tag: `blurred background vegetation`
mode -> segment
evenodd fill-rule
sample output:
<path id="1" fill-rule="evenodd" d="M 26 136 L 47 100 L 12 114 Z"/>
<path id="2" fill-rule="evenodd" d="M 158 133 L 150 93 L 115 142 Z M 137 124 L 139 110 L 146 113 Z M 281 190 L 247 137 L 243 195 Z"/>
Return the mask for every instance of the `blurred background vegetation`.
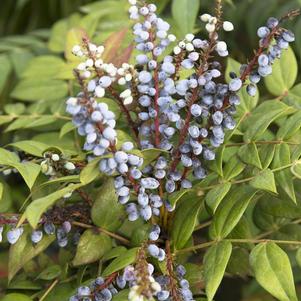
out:
<path id="1" fill-rule="evenodd" d="M 73 81 L 72 69 L 76 64 L 76 60 L 70 53 L 72 46 L 79 42 L 84 31 L 97 44 L 104 43 L 109 37 L 110 52 L 116 53 L 118 47 L 114 40 L 120 37 L 120 31 L 131 26 L 127 14 L 128 0 L 0 0 L 0 117 L 1 145 L 22 139 L 32 139 L 43 142 L 51 140 L 58 144 L 60 136 L 68 134 L 72 127 L 64 121 L 64 100 L 76 87 Z M 301 6 L 301 0 L 225 0 L 224 10 L 225 18 L 232 21 L 236 29 L 234 33 L 227 33 L 227 39 L 232 58 L 242 62 L 252 55 L 252 49 L 257 48 L 256 30 L 270 16 L 278 17 L 290 10 Z M 213 11 L 214 0 L 189 0 L 188 10 L 182 9 L 183 0 L 152 0 L 157 4 L 162 15 L 172 24 L 173 32 L 180 38 L 192 31 L 201 36 L 205 34 L 197 17 L 200 13 Z M 273 299 L 265 294 L 254 282 L 246 284 L 248 279 L 238 278 L 227 278 L 223 283 L 223 295 L 217 296 L 216 300 L 268 301 Z M 23 186 L 13 179 L 12 188 L 5 184 L 5 189 L 11 189 L 10 199 L 0 203 L 0 212 L 13 211 L 21 206 L 19 199 L 23 200 L 27 197 Z M 298 40 L 294 44 L 294 50 L 300 63 L 301 53 L 301 17 L 292 22 L 288 25 L 295 33 Z M 7 253 L 0 250 L 0 297 L 2 288 L 6 287 L 6 267 Z M 74 138 L 70 136 L 70 144 L 66 138 L 61 146 L 72 151 Z M 130 43 L 130 36 L 126 34 L 123 40 L 124 47 Z M 25 285 L 24 289 L 31 289 Z M 299 102 L 301 108 L 301 97 Z"/>

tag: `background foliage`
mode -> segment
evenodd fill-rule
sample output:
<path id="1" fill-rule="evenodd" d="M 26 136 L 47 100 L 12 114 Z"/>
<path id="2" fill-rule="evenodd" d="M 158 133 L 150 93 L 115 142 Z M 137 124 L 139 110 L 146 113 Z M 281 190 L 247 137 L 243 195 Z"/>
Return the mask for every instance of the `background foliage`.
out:
<path id="1" fill-rule="evenodd" d="M 87 32 L 93 41 L 98 44 L 105 42 L 110 48 L 109 57 L 117 53 L 116 41 L 123 36 L 122 45 L 128 45 L 130 37 L 123 29 L 130 26 L 127 15 L 127 0 L 103 0 L 99 1 L 79 0 L 49 0 L 45 1 L 31 0 L 1 0 L 0 7 L 0 105 L 1 146 L 9 150 L 16 149 L 41 158 L 42 151 L 49 147 L 61 150 L 68 156 L 81 154 L 80 140 L 75 133 L 68 117 L 65 113 L 65 99 L 77 89 L 72 72 L 77 60 L 70 54 L 73 45 L 80 41 L 83 31 Z M 232 137 L 228 137 L 226 146 L 220 150 L 220 162 L 211 167 L 213 176 L 200 184 L 197 193 L 186 196 L 182 199 L 205 195 L 199 216 L 195 216 L 197 226 L 214 214 L 208 237 L 252 238 L 267 232 L 272 239 L 300 241 L 301 225 L 300 183 L 301 171 L 300 164 L 293 164 L 301 155 L 300 109 L 301 105 L 300 63 L 301 53 L 301 18 L 297 18 L 289 26 L 295 32 L 297 39 L 293 50 L 288 51 L 274 69 L 274 74 L 262 84 L 259 95 L 253 99 L 245 95 L 237 116 L 240 125 Z M 264 252 L 273 254 L 274 267 L 263 272 L 262 267 L 268 265 L 265 258 L 259 258 L 258 251 L 261 245 L 252 250 L 250 264 L 248 257 L 253 246 L 247 244 L 229 246 L 216 245 L 217 250 L 210 250 L 217 253 L 219 248 L 228 254 L 229 262 L 214 262 L 214 255 L 206 258 L 221 268 L 220 273 L 226 269 L 226 277 L 215 300 L 243 300 L 247 301 L 274 300 L 258 283 L 268 291 L 278 288 L 274 294 L 281 300 L 296 300 L 281 296 L 292 291 L 285 279 L 290 271 L 283 270 L 283 279 L 277 279 L 274 269 L 289 268 L 288 259 L 281 249 L 273 244 L 266 246 Z M 75 279 L 68 281 L 64 267 L 73 254 L 69 251 L 61 250 L 58 257 L 54 259 L 53 254 L 41 253 L 32 261 L 34 251 L 29 249 L 24 260 L 9 263 L 17 270 L 23 267 L 25 273 L 19 274 L 8 285 L 8 244 L 0 246 L 0 294 L 20 293 L 32 296 L 47 286 L 52 279 L 59 277 L 64 280 L 45 300 L 51 301 L 60 296 L 61 301 L 80 283 L 84 276 L 95 271 L 88 271 L 87 264 L 101 258 L 103 254 L 90 254 L 92 258 L 77 253 L 72 263 L 77 267 Z M 291 9 L 300 7 L 300 0 L 252 0 L 230 1 L 224 7 L 226 18 L 232 21 L 236 28 L 234 34 L 227 37 L 232 56 L 225 68 L 236 70 L 239 62 L 245 62 L 257 45 L 256 30 L 270 15 L 279 16 Z M 21 173 L 0 177 L 0 212 L 18 212 L 29 195 L 34 201 L 60 188 L 60 183 L 49 183 L 41 188 L 39 184 L 47 182 L 45 177 L 39 175 L 38 164 L 28 163 L 29 175 L 22 171 L 22 166 L 1 149 L 0 164 L 15 167 Z M 202 34 L 197 18 L 198 10 L 206 12 L 212 8 L 212 0 L 156 0 L 159 8 L 173 26 L 176 35 L 180 37 L 191 31 Z M 292 265 L 297 289 L 301 294 L 301 250 L 292 245 L 284 246 Z M 193 264 L 191 276 L 196 290 L 204 287 L 204 279 Z M 174 241 L 179 237 L 177 249 L 189 246 L 190 233 L 185 241 L 175 230 Z M 196 234 L 196 240 L 200 242 L 208 235 L 206 230 L 200 229 Z M 205 277 L 217 279 L 219 271 L 205 271 Z M 28 300 L 16 295 L 4 301 Z M 118 229 L 120 225 L 98 225 L 96 220 L 95 225 Z M 53 241 L 44 241 L 42 251 Z M 269 283 L 261 277 L 264 272 L 268 275 Z M 87 241 L 91 240 L 92 233 L 86 231 Z M 93 193 L 96 197 L 100 187 L 94 187 Z M 258 282 L 248 277 L 255 273 Z M 216 184 L 217 175 L 224 179 Z M 258 191 L 254 198 L 253 187 Z M 206 186 L 213 188 L 207 193 Z M 190 219 L 191 212 L 185 212 Z M 186 214 L 183 209 L 178 214 Z M 235 205 L 242 199 L 239 207 Z M 42 269 L 42 275 L 36 273 Z M 217 285 L 212 281 L 213 289 Z M 105 245 L 111 242 L 100 242 Z M 231 198 L 226 195 L 230 191 Z"/>

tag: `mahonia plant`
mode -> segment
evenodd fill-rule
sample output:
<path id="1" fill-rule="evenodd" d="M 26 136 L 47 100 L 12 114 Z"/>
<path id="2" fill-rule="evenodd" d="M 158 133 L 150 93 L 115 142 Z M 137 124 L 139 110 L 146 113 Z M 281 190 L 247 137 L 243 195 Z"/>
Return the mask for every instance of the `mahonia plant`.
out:
<path id="1" fill-rule="evenodd" d="M 92 227 L 89 207 L 75 203 L 67 205 L 59 204 L 34 219 L 27 214 L 21 221 L 15 216 L 7 217 L 0 222 L 10 227 L 6 234 L 8 242 L 14 246 L 23 234 L 23 225 L 26 217 L 30 224 L 38 227 L 30 233 L 33 245 L 39 244 L 44 236 L 55 236 L 59 247 L 64 248 L 71 239 L 74 245 L 80 244 L 83 229 L 99 231 L 115 239 L 120 244 L 106 254 L 108 260 L 113 259 L 100 276 L 78 288 L 68 301 L 101 301 L 120 300 L 141 301 L 145 300 L 180 301 L 201 300 L 202 292 L 193 293 L 186 275 L 185 260 L 179 255 L 211 246 L 204 258 L 207 299 L 212 300 L 220 283 L 231 253 L 231 241 L 225 241 L 220 238 L 199 246 L 187 245 L 193 231 L 201 202 L 191 202 L 191 206 L 182 208 L 186 212 L 185 219 L 175 224 L 175 210 L 181 207 L 181 198 L 192 191 L 210 177 L 210 166 L 217 161 L 217 149 L 223 145 L 227 135 L 236 130 L 235 114 L 240 103 L 240 94 L 243 89 L 251 97 L 256 96 L 258 83 L 273 72 L 273 64 L 295 39 L 294 34 L 282 26 L 285 20 L 298 15 L 298 11 L 292 11 L 280 19 L 269 18 L 266 24 L 258 29 L 259 46 L 250 61 L 240 67 L 239 71 L 225 74 L 222 61 L 229 54 L 227 43 L 220 38 L 222 32 L 230 32 L 234 30 L 232 22 L 223 20 L 221 0 L 216 1 L 215 15 L 203 14 L 200 18 L 208 34 L 208 38 L 200 38 L 189 32 L 180 42 L 170 31 L 170 25 L 156 14 L 156 5 L 137 0 L 129 0 L 129 12 L 133 25 L 134 44 L 138 52 L 135 66 L 124 62 L 117 66 L 103 60 L 104 46 L 97 46 L 84 37 L 81 45 L 75 45 L 71 52 L 81 60 L 74 72 L 80 90 L 78 94 L 68 99 L 66 110 L 78 132 L 84 139 L 83 150 L 86 158 L 73 161 L 56 150 L 47 150 L 41 163 L 41 170 L 51 181 L 61 177 L 71 178 L 82 170 L 88 174 L 87 183 L 93 182 L 99 173 L 105 178 L 106 193 L 112 196 L 112 206 L 125 210 L 128 220 L 145 232 L 136 247 L 128 250 L 122 246 L 131 244 L 129 240 L 108 230 Z M 75 190 L 89 206 L 93 206 L 93 199 L 76 184 L 68 184 L 58 197 L 68 200 Z M 127 135 L 122 135 L 115 114 L 106 101 L 101 100 L 106 97 L 112 99 L 118 104 L 127 130 Z M 297 300 L 294 292 L 289 296 L 278 300 Z M 48 207 L 47 199 L 42 199 L 39 205 Z M 246 188 L 249 199 L 256 193 Z M 113 214 L 107 218 L 110 223 L 116 222 Z M 9 174 L 13 169 L 5 169 L 4 173 Z M 0 226 L 1 241 L 4 227 Z M 116 194 L 119 204 L 113 202 Z M 226 76 L 230 77 L 229 83 L 224 80 Z M 100 244 L 107 245 L 105 238 Z"/>

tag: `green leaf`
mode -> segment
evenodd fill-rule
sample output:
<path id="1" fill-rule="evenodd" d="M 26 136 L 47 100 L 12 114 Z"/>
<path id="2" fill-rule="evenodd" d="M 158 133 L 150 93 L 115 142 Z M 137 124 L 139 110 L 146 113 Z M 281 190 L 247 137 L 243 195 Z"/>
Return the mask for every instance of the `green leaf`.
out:
<path id="1" fill-rule="evenodd" d="M 210 247 L 210 248 L 206 253 L 204 257 L 204 274 L 206 285 L 206 293 L 208 301 L 212 301 L 215 294 L 221 282 L 223 277 L 229 260 L 232 252 L 232 246 L 231 242 L 227 241 L 221 241 Z"/>
<path id="2" fill-rule="evenodd" d="M 9 59 L 7 55 L 2 55 L 1 53 L 0 58 L 0 94 L 1 94 L 6 84 L 12 70 L 12 67 Z"/>
<path id="3" fill-rule="evenodd" d="M 0 181 L 0 201 L 2 199 L 3 191 L 4 191 L 4 187 L 2 183 Z"/>
<path id="4" fill-rule="evenodd" d="M 213 218 L 209 233 L 212 238 L 222 238 L 227 237 L 240 220 L 251 200 L 254 196 L 256 192 L 255 188 L 245 185 L 240 185 L 240 186 L 232 188 L 224 199 L 220 206 L 218 208 Z"/>
<path id="5" fill-rule="evenodd" d="M 120 256 L 113 260 L 105 270 L 104 269 L 103 276 L 106 277 L 115 272 L 121 270 L 127 266 L 135 262 L 137 254 L 139 248 L 135 248 L 128 250 L 125 252 Z"/>
<path id="6" fill-rule="evenodd" d="M 278 246 L 274 243 L 270 242 L 268 243 L 262 243 L 256 246 L 252 251 L 250 255 L 250 263 L 253 269 L 256 279 L 260 285 L 272 295 L 276 298 L 281 301 L 298 301 L 295 290 L 293 276 L 289 259 L 286 253 Z"/>
<path id="7" fill-rule="evenodd" d="M 76 128 L 73 124 L 72 122 L 69 122 L 65 123 L 63 127 L 62 127 L 60 131 L 60 135 L 59 138 L 61 138 L 67 134 L 68 133 L 72 131 Z"/>
<path id="8" fill-rule="evenodd" d="M 277 96 L 283 95 L 287 91 L 293 86 L 295 82 L 297 77 L 298 67 L 297 61 L 293 51 L 290 47 L 288 50 L 284 51 L 280 59 L 275 62 L 273 66 L 273 72 L 271 76 L 265 78 L 265 84 L 270 93 Z"/>
<path id="9" fill-rule="evenodd" d="M 200 1 L 198 0 L 173 0 L 172 3 L 172 15 L 176 22 L 181 33 L 181 34 L 183 38 L 187 33 L 189 33 L 193 32 L 194 27 L 200 6 Z"/>
<path id="10" fill-rule="evenodd" d="M 19 82 L 11 94 L 11 97 L 21 100 L 26 101 L 51 100 L 62 99 L 66 97 L 68 93 L 68 88 L 67 83 L 61 80 L 57 80 L 39 78 L 34 80 L 32 79 L 25 79 Z"/>
<path id="11" fill-rule="evenodd" d="M 4 110 L 7 114 L 16 116 L 20 115 L 25 112 L 26 108 L 24 104 L 22 103 L 15 103 L 13 104 L 8 104 L 4 106 Z"/>
<path id="12" fill-rule="evenodd" d="M 243 162 L 247 164 L 252 165 L 260 169 L 262 168 L 256 144 L 254 143 L 250 143 L 243 145 L 238 151 L 238 155 Z"/>
<path id="13" fill-rule="evenodd" d="M 197 198 L 187 201 L 182 202 L 176 210 L 175 215 L 173 221 L 171 233 L 171 239 L 174 247 L 178 250 L 184 247 L 187 242 L 191 236 L 195 228 L 199 211 L 203 203 L 202 199 L 198 196 Z"/>
<path id="14" fill-rule="evenodd" d="M 33 258 L 46 249 L 55 239 L 55 235 L 44 235 L 43 239 L 37 244 L 33 244 L 28 237 L 30 233 L 29 229 L 25 229 L 24 233 L 22 235 L 15 245 L 11 245 L 9 252 L 9 256 L 8 269 L 9 270 L 8 277 L 9 283 L 19 270 L 28 262 Z"/>
<path id="15" fill-rule="evenodd" d="M 66 63 L 60 58 L 56 56 L 46 55 L 42 56 L 39 56 L 31 60 L 25 71 L 22 75 L 23 78 L 33 78 L 31 79 L 40 78 L 53 79 L 57 79 L 57 76 L 61 71 L 62 70 L 66 68 Z"/>
<path id="16" fill-rule="evenodd" d="M 275 148 L 276 148 L 275 144 L 263 144 L 265 145 L 261 145 L 259 149 L 259 153 L 260 161 L 262 165 L 263 170 L 264 169 L 268 168 L 272 161 L 274 157 L 275 152 Z"/>
<path id="17" fill-rule="evenodd" d="M 243 139 L 247 142 L 255 140 L 259 138 L 266 130 L 272 122 L 276 119 L 289 113 L 293 113 L 295 109 L 292 108 L 281 102 L 277 100 L 268 100 L 259 105 L 252 113 L 250 117 L 246 121 L 248 126 Z"/>
<path id="18" fill-rule="evenodd" d="M 296 197 L 293 182 L 293 178 L 289 168 L 281 171 L 277 171 L 275 174 L 275 178 L 277 183 L 293 202 L 296 203 Z M 283 143 L 281 144 L 276 146 L 276 148 L 273 162 L 272 164 L 273 168 L 279 168 L 283 166 L 287 165 L 291 163 L 290 154 L 290 150 L 289 145 Z"/>
<path id="19" fill-rule="evenodd" d="M 292 165 L 290 170 L 291 170 L 292 173 L 296 178 L 301 179 L 301 161 L 299 161 L 301 160 L 297 161 Z"/>
<path id="20" fill-rule="evenodd" d="M 184 190 L 180 190 L 173 193 L 168 196 L 169 203 L 170 203 L 173 208 L 181 198 L 187 193 L 191 191 L 190 189 L 182 189 Z"/>
<path id="21" fill-rule="evenodd" d="M 130 291 L 129 289 L 125 289 L 123 290 L 118 293 L 114 295 L 113 294 L 113 298 L 112 301 L 123 301 L 128 300 L 128 296 Z"/>
<path id="22" fill-rule="evenodd" d="M 110 237 L 103 233 L 98 233 L 92 229 L 88 229 L 81 235 L 79 243 L 77 249 L 75 257 L 72 263 L 75 266 L 87 264 L 94 262 L 102 258 L 112 247 L 112 241 Z"/>
<path id="23" fill-rule="evenodd" d="M 296 253 L 296 260 L 299 267 L 301 267 L 301 248 L 299 248 Z"/>
<path id="24" fill-rule="evenodd" d="M 283 140 L 292 138 L 299 130 L 301 126 L 301 121 L 300 123 L 301 117 L 301 111 L 298 111 L 298 112 L 294 114 L 285 121 L 281 126 L 278 131 L 276 136 L 278 140 Z"/>
<path id="25" fill-rule="evenodd" d="M 226 195 L 230 189 L 231 187 L 231 183 L 227 182 L 223 183 L 222 183 L 210 190 L 207 194 L 205 198 L 206 205 L 210 208 L 211 212 L 211 213 L 215 213 L 219 205 Z"/>
<path id="26" fill-rule="evenodd" d="M 56 278 L 60 276 L 62 272 L 60 265 L 52 265 L 43 270 L 37 277 L 37 279 L 47 280 L 51 280 Z"/>
<path id="27" fill-rule="evenodd" d="M 25 216 L 32 227 L 35 228 L 38 224 L 42 214 L 51 206 L 55 204 L 56 201 L 63 197 L 70 192 L 74 191 L 82 186 L 82 184 L 69 184 L 68 186 L 60 190 L 54 192 L 50 194 L 35 200 L 27 206 L 24 215 Z"/>
<path id="28" fill-rule="evenodd" d="M 245 169 L 245 164 L 234 154 L 230 159 L 225 165 L 224 170 L 224 178 L 229 181 L 237 176 Z"/>
<path id="29" fill-rule="evenodd" d="M 99 164 L 100 158 L 95 158 L 86 165 L 82 170 L 80 174 L 80 181 L 84 184 L 86 185 L 90 183 L 96 179 L 97 177 L 101 175 L 99 168 Z"/>
<path id="30" fill-rule="evenodd" d="M 59 20 L 59 21 L 55 23 L 51 30 L 50 40 L 49 38 L 48 46 L 51 51 L 58 52 L 63 52 L 65 49 L 66 41 L 66 37 L 68 30 L 74 26 L 78 26 L 79 21 L 80 23 L 80 18 L 81 18 L 79 14 L 73 14 L 67 19 Z"/>
<path id="31" fill-rule="evenodd" d="M 0 125 L 8 123 L 12 121 L 15 117 L 13 116 L 0 115 Z"/>
<path id="32" fill-rule="evenodd" d="M 0 164 L 5 166 L 9 166 L 17 169 L 23 178 L 29 188 L 31 189 L 34 184 L 35 181 L 40 172 L 41 167 L 38 165 L 31 162 L 26 162 L 22 163 L 18 162 L 18 160 L 15 156 L 15 154 L 8 151 L 4 149 L 0 148 Z"/>
<path id="33" fill-rule="evenodd" d="M 121 225 L 125 217 L 125 213 L 124 208 L 118 201 L 114 185 L 114 178 L 108 178 L 99 191 L 92 208 L 91 213 L 91 217 L 94 224 L 110 231 L 114 231 L 118 229 Z"/>
<path id="34" fill-rule="evenodd" d="M 264 170 L 255 176 L 255 178 L 250 181 L 250 185 L 255 188 L 258 189 L 269 191 L 275 193 L 277 193 L 277 191 L 275 183 L 274 174 L 270 169 L 265 169 L 267 170 Z"/>
<path id="35" fill-rule="evenodd" d="M 144 159 L 144 162 L 142 168 L 148 165 L 158 158 L 161 154 L 165 152 L 165 151 L 160 149 L 156 149 L 152 148 L 154 149 L 148 149 L 142 150 L 142 154 Z"/>
<path id="36" fill-rule="evenodd" d="M 118 246 L 114 248 L 113 248 L 107 252 L 106 253 L 103 257 L 103 261 L 106 261 L 120 256 L 126 252 L 128 250 L 123 246 Z"/>
<path id="37" fill-rule="evenodd" d="M 5 295 L 1 301 L 31 301 L 33 300 L 29 297 L 23 294 L 16 293 L 13 293 Z"/>
<path id="38" fill-rule="evenodd" d="M 31 140 L 22 140 L 24 141 L 20 141 L 9 144 L 11 146 L 13 146 L 25 152 L 26 153 L 33 155 L 37 157 L 43 157 L 43 154 L 46 149 L 49 148 L 49 145 L 39 142 Z"/>

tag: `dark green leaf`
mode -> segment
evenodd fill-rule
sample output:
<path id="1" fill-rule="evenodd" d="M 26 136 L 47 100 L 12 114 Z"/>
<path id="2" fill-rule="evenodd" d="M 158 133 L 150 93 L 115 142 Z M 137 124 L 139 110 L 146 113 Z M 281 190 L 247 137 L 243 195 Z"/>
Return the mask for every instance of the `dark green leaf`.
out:
<path id="1" fill-rule="evenodd" d="M 267 88 L 271 94 L 278 96 L 282 95 L 291 88 L 294 84 L 297 77 L 298 67 L 296 58 L 293 50 L 290 48 L 284 52 L 280 59 L 275 62 L 273 66 L 273 72 L 271 76 L 265 78 L 265 83 Z"/>
<path id="2" fill-rule="evenodd" d="M 173 0 L 172 3 L 172 14 L 180 30 L 182 37 L 182 38 L 188 33 L 193 32 L 194 27 L 196 19 L 200 5 L 200 2 L 197 0 Z"/>
<path id="3" fill-rule="evenodd" d="M 206 293 L 208 301 L 212 301 L 215 294 L 221 282 L 223 277 L 229 260 L 231 255 L 232 250 L 232 246 L 231 242 L 227 241 L 222 241 L 217 243 L 210 247 L 210 248 L 206 253 L 204 259 L 204 274 L 206 285 Z"/>
<path id="4" fill-rule="evenodd" d="M 124 208 L 119 202 L 115 191 L 114 182 L 113 178 L 108 178 L 101 188 L 96 198 L 92 208 L 91 215 L 92 220 L 94 224 L 98 226 L 106 229 L 110 231 L 114 231 L 118 229 L 121 225 L 125 217 L 125 213 Z"/>
<path id="5" fill-rule="evenodd" d="M 28 237 L 29 231 L 26 229 L 23 234 L 18 241 L 18 242 L 10 247 L 8 267 L 9 271 L 8 279 L 10 282 L 16 274 L 25 264 L 44 250 L 55 240 L 55 235 L 45 235 L 41 241 L 38 244 L 34 245 Z"/>
<path id="6" fill-rule="evenodd" d="M 67 84 L 63 81 L 59 80 L 35 79 L 36 80 L 29 79 L 25 79 L 18 83 L 18 84 L 15 88 L 11 94 L 11 97 L 25 101 L 51 100 L 60 99 L 65 98 L 68 93 L 68 88 Z"/>
<path id="7" fill-rule="evenodd" d="M 179 249 L 183 248 L 191 236 L 194 230 L 197 220 L 198 214 L 203 202 L 201 198 L 198 197 L 191 200 L 187 200 L 181 203 L 180 205 L 176 210 L 175 215 L 173 221 L 171 233 L 172 242 L 174 247 L 179 250 Z"/>
<path id="8" fill-rule="evenodd" d="M 115 272 L 121 270 L 127 266 L 131 264 L 135 261 L 137 254 L 138 248 L 134 248 L 125 252 L 120 256 L 113 260 L 105 270 L 104 269 L 103 276 L 106 277 Z"/>
<path id="9" fill-rule="evenodd" d="M 75 257 L 72 263 L 75 266 L 87 264 L 94 262 L 102 258 L 112 247 L 112 239 L 105 234 L 96 232 L 92 229 L 88 229 L 81 235 L 79 243 L 77 249 Z"/>
<path id="10" fill-rule="evenodd" d="M 261 286 L 269 292 L 273 296 L 281 301 L 298 301 L 295 290 L 293 276 L 289 259 L 286 253 L 278 246 L 274 243 L 270 242 L 268 243 L 262 243 L 256 246 L 252 251 L 250 255 L 250 263 L 253 269 L 256 279 Z"/>
<path id="11" fill-rule="evenodd" d="M 56 201 L 63 197 L 70 192 L 71 192 L 77 189 L 83 185 L 81 184 L 69 184 L 68 186 L 60 190 L 54 192 L 50 194 L 35 200 L 27 207 L 25 211 L 24 216 L 26 218 L 33 228 L 35 228 L 38 224 L 42 214 L 51 206 L 55 204 Z"/>
<path id="12" fill-rule="evenodd" d="M 267 169 L 262 171 L 258 174 L 250 181 L 250 185 L 255 188 L 263 190 L 270 191 L 274 193 L 277 193 L 277 191 L 275 183 L 274 174 L 270 169 Z"/>
<path id="13" fill-rule="evenodd" d="M 218 208 L 213 218 L 213 221 L 210 228 L 210 236 L 213 238 L 223 238 L 227 236 L 233 229 L 238 223 L 256 192 L 255 188 L 245 185 L 241 185 L 232 189 L 231 189 L 221 204 Z"/>
<path id="14" fill-rule="evenodd" d="M 219 205 L 226 195 L 230 189 L 231 187 L 231 183 L 227 182 L 223 183 L 222 183 L 210 190 L 207 194 L 205 198 L 206 205 L 209 207 L 212 213 L 216 213 L 215 212 Z"/>
<path id="15" fill-rule="evenodd" d="M 244 163 L 252 165 L 260 169 L 262 168 L 258 152 L 257 147 L 255 143 L 249 143 L 244 145 L 239 149 L 238 154 L 240 158 Z"/>

